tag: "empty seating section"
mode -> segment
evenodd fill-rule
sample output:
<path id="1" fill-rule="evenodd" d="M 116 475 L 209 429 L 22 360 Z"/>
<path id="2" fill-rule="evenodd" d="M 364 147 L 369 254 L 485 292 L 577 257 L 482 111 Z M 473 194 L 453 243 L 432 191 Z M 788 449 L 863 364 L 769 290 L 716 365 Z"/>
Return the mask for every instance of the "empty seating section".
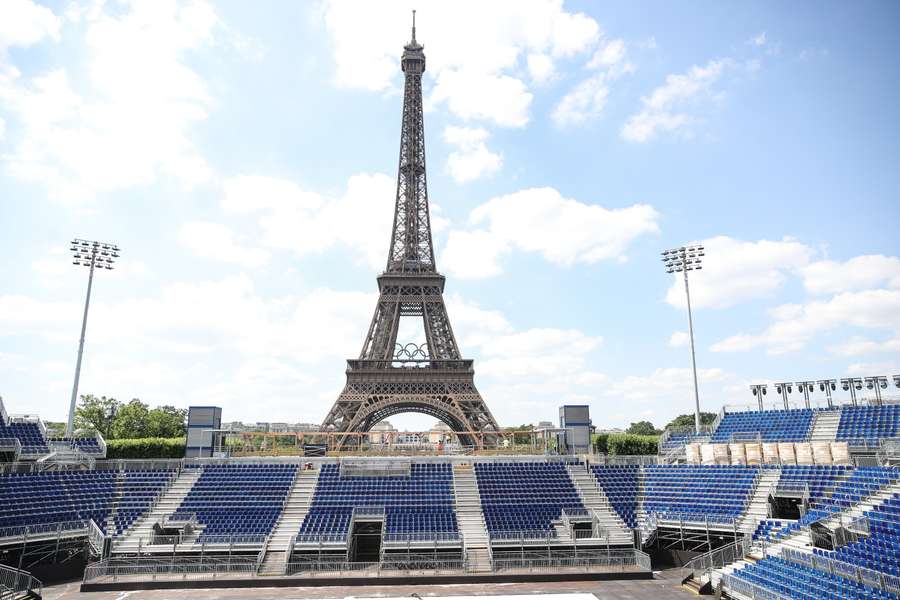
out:
<path id="1" fill-rule="evenodd" d="M 639 467 L 635 465 L 614 466 L 596 465 L 591 468 L 594 476 L 602 488 L 610 503 L 628 527 L 633 529 L 637 527 L 637 504 L 639 481 Z"/>
<path id="2" fill-rule="evenodd" d="M 832 494 L 814 506 L 819 509 L 831 512 L 836 512 L 852 507 L 864 498 L 876 493 L 883 487 L 897 480 L 898 472 L 895 468 L 862 466 L 853 470 L 848 477 L 839 483 Z"/>
<path id="3" fill-rule="evenodd" d="M 812 424 L 814 413 L 813 409 L 794 409 L 792 410 L 770 410 L 726 413 L 711 438 L 712 443 L 718 443 L 731 442 L 733 434 L 753 434 L 758 433 L 763 442 L 801 442 L 807 440 Z"/>
<path id="4" fill-rule="evenodd" d="M 868 522 L 869 535 L 837 549 L 833 552 L 820 551 L 825 556 L 885 573 L 900 578 L 900 495 L 895 495 L 874 510 L 865 512 Z"/>
<path id="5" fill-rule="evenodd" d="M 896 437 L 900 428 L 900 405 L 883 405 L 879 406 L 846 406 L 842 408 L 836 436 L 837 441 L 846 441 L 852 445 L 862 445 L 864 441 L 877 442 L 878 439 Z"/>
<path id="6" fill-rule="evenodd" d="M 33 453 L 47 453 L 47 444 L 45 439 L 38 424 L 34 422 L 28 422 L 14 421 L 8 424 L 4 424 L 0 419 L 0 438 L 17 438 L 23 448 L 27 448 L 31 449 Z"/>
<path id="7" fill-rule="evenodd" d="M 118 484 L 120 492 L 114 515 L 114 531 L 109 529 L 108 534 L 119 534 L 128 529 L 135 520 L 149 510 L 153 503 L 174 476 L 174 470 L 133 470 L 122 473 Z"/>
<path id="8" fill-rule="evenodd" d="M 664 519 L 680 519 L 690 521 L 706 521 L 721 523 L 729 523 L 741 515 L 753 491 L 755 482 L 760 471 L 757 467 L 740 466 L 686 465 L 654 465 L 644 467 L 644 508 L 649 514 L 654 512 Z"/>
<path id="9" fill-rule="evenodd" d="M 73 440 L 67 440 L 64 438 L 50 438 L 49 442 L 64 442 L 68 441 L 70 446 L 74 446 L 79 451 L 90 454 L 98 454 L 102 452 L 102 450 L 96 438 L 77 438 Z"/>
<path id="10" fill-rule="evenodd" d="M 338 465 L 327 464 L 322 466 L 311 507 L 300 528 L 300 536 L 343 535 L 348 531 L 354 508 L 383 508 L 385 516 L 384 532 L 390 534 L 459 532 L 454 507 L 453 478 L 450 464 L 412 463 L 409 476 L 360 476 L 342 477 Z"/>
<path id="11" fill-rule="evenodd" d="M 809 491 L 809 504 L 816 504 L 831 495 L 838 483 L 852 472 L 851 467 L 843 466 L 818 465 L 814 466 L 783 466 L 778 485 L 781 486 L 804 487 Z"/>
<path id="12" fill-rule="evenodd" d="M 178 512 L 195 513 L 200 524 L 204 526 L 198 542 L 219 540 L 216 536 L 261 536 L 268 535 L 277 521 L 293 482 L 297 469 L 297 465 L 265 464 L 230 464 L 205 466 L 202 473 L 179 507 Z"/>
<path id="13" fill-rule="evenodd" d="M 563 508 L 583 508 L 583 505 L 563 463 L 522 463 L 502 462 L 498 463 L 475 463 L 475 471 L 485 519 L 489 533 L 534 531 L 541 532 L 552 530 L 552 521 L 560 517 Z"/>
<path id="14" fill-rule="evenodd" d="M 733 575 L 738 579 L 763 587 L 776 593 L 780 597 L 808 600 L 866 600 L 894 598 L 892 595 L 854 581 L 778 557 L 768 557 L 754 564 L 735 571 Z M 738 586 L 734 586 L 738 593 L 742 591 Z"/>
<path id="15" fill-rule="evenodd" d="M 115 489 L 116 471 L 62 471 L 56 472 L 0 475 L 0 529 L 11 527 L 48 524 L 84 520 L 91 518 L 102 527 L 109 513 Z"/>

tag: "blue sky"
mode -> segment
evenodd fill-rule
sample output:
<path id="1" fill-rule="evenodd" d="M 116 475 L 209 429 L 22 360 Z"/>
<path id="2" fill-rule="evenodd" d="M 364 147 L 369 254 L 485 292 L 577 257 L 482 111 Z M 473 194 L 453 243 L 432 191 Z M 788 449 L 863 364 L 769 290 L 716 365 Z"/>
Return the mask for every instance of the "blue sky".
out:
<path id="1" fill-rule="evenodd" d="M 900 171 L 896 3 L 534 2 L 418 2 L 418 37 L 429 61 L 424 84 L 429 185 L 439 269 L 446 274 L 450 316 L 464 353 L 476 360 L 476 383 L 502 425 L 554 419 L 561 403 L 589 403 L 595 424 L 609 428 L 646 418 L 660 425 L 693 406 L 683 289 L 661 268 L 660 250 L 700 240 L 708 247 L 707 267 L 692 278 L 703 409 L 750 402 L 749 382 L 900 374 Z M 68 405 L 86 277 L 65 255 L 72 236 L 114 242 L 123 248 L 119 269 L 97 275 L 80 391 L 179 405 L 223 405 L 225 419 L 320 422 L 343 385 L 344 358 L 357 356 L 374 306 L 377 274 L 386 258 L 396 175 L 402 81 L 398 59 L 408 35 L 410 2 L 101 2 L 37 4 L 13 0 L 0 5 L 0 223 L 4 256 L 0 294 L 0 392 L 9 411 L 62 419 Z M 411 415 L 393 421 L 416 428 L 431 421 Z"/>

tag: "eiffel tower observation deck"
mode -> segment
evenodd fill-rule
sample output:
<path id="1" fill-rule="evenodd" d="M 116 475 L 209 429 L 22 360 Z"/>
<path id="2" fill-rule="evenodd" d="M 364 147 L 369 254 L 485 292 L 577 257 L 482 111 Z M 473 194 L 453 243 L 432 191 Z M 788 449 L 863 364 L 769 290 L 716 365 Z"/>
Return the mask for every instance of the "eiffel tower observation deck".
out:
<path id="1" fill-rule="evenodd" d="M 398 413 L 417 412 L 431 415 L 444 422 L 456 433 L 463 446 L 479 446 L 496 440 L 497 423 L 475 387 L 473 361 L 462 357 L 450 323 L 443 297 L 445 277 L 437 272 L 431 231 L 428 199 L 421 83 L 426 64 L 424 47 L 416 41 L 415 15 L 413 11 L 412 36 L 401 57 L 401 65 L 405 78 L 396 200 L 387 262 L 384 272 L 377 278 L 380 295 L 359 358 L 347 360 L 347 383 L 323 423 L 322 430 L 354 434 L 365 433 L 378 422 Z M 418 344 L 397 339 L 401 317 L 421 318 L 426 342 Z M 338 448 L 351 448 L 358 444 L 359 436 L 338 437 Z"/>

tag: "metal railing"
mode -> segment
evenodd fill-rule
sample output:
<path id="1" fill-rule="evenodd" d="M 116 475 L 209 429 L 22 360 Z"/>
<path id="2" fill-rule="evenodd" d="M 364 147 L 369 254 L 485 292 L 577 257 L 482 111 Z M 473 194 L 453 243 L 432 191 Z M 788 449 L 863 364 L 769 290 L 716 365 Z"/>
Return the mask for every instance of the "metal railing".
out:
<path id="1" fill-rule="evenodd" d="M 289 562 L 286 566 L 286 575 L 301 575 L 307 577 L 325 576 L 334 577 L 398 577 L 413 574 L 427 574 L 464 573 L 467 569 L 467 564 L 465 560 L 445 560 L 426 557 L 410 559 L 388 560 L 379 562 L 321 561 Z"/>
<path id="2" fill-rule="evenodd" d="M 196 548 L 201 546 L 205 547 L 212 546 L 230 547 L 236 545 L 259 545 L 264 544 L 268 536 L 261 534 L 238 534 L 216 535 L 206 534 L 196 531 L 190 534 L 182 533 L 175 535 L 154 535 L 149 540 L 143 537 L 136 540 L 140 549 L 155 546 L 177 546 L 184 545 Z"/>
<path id="3" fill-rule="evenodd" d="M 900 595 L 900 578 L 857 565 L 834 559 L 822 555 L 803 552 L 785 547 L 781 555 L 784 559 L 835 575 L 896 595 Z"/>
<path id="4" fill-rule="evenodd" d="M 0 452 L 12 452 L 17 457 L 21 450 L 21 441 L 17 438 L 0 438 Z"/>
<path id="5" fill-rule="evenodd" d="M 29 572 L 4 565 L 0 565 L 0 599 L 15 598 L 20 597 L 20 595 L 30 593 L 40 597 L 42 593 L 42 582 L 38 579 L 32 576 Z"/>
<path id="6" fill-rule="evenodd" d="M 459 531 L 435 532 L 423 532 L 383 533 L 382 542 L 391 543 L 428 542 L 456 542 L 461 539 Z"/>
<path id="7" fill-rule="evenodd" d="M 600 454 L 596 456 L 593 462 L 598 465 L 655 465 L 660 463 L 660 459 L 659 455 L 617 455 L 613 456 Z"/>
<path id="8" fill-rule="evenodd" d="M 170 514 L 164 515 L 161 523 L 164 528 L 177 528 L 184 527 L 188 525 L 195 526 L 199 523 L 197 515 L 193 512 L 176 512 Z"/>
<path id="9" fill-rule="evenodd" d="M 344 459 L 340 461 L 340 477 L 382 477 L 409 476 L 411 471 L 411 460 L 390 460 L 378 461 L 362 460 Z"/>
<path id="10" fill-rule="evenodd" d="M 230 557 L 223 559 L 206 556 L 198 558 L 179 558 L 174 560 L 170 557 L 156 558 L 111 558 L 88 564 L 85 570 L 83 580 L 85 584 L 100 580 L 115 581 L 123 579 L 153 579 L 169 577 L 185 580 L 190 579 L 214 579 L 224 574 L 242 574 L 255 578 L 258 566 L 257 557 Z"/>
<path id="11" fill-rule="evenodd" d="M 556 539 L 556 532 L 552 529 L 548 530 L 511 530 L 489 531 L 490 540 L 501 541 L 536 541 L 540 540 L 549 543 Z"/>
<path id="12" fill-rule="evenodd" d="M 15 537 L 30 537 L 49 534 L 65 535 L 74 536 L 86 534 L 88 525 L 86 521 L 70 521 L 21 526 L 16 526 L 0 528 L 0 538 Z"/>
<path id="13" fill-rule="evenodd" d="M 791 600 L 790 596 L 783 595 L 775 591 L 730 574 L 724 574 L 722 578 L 722 585 L 729 590 L 737 593 L 750 600 Z"/>
<path id="14" fill-rule="evenodd" d="M 100 555 L 104 552 L 106 540 L 106 534 L 93 519 L 88 519 L 87 524 L 87 536 L 89 544 L 94 548 L 95 552 Z"/>
<path id="15" fill-rule="evenodd" d="M 294 544 L 325 544 L 346 543 L 348 539 L 348 532 L 343 533 L 299 534 L 293 537 Z"/>
<path id="16" fill-rule="evenodd" d="M 755 549 L 750 536 L 746 536 L 741 539 L 693 558 L 680 569 L 680 576 L 683 583 L 689 578 L 698 580 L 704 575 L 711 577 L 713 571 L 724 567 L 748 556 Z M 766 546 L 763 540 L 757 549 L 765 557 Z"/>
<path id="17" fill-rule="evenodd" d="M 645 571 L 651 571 L 650 556 L 638 550 L 612 550 L 608 552 L 600 551 L 580 552 L 566 556 L 535 557 L 495 556 L 493 563 L 494 572 L 511 571 L 544 572 L 554 572 L 565 569 L 589 570 L 593 569 L 614 570 L 639 569 Z"/>

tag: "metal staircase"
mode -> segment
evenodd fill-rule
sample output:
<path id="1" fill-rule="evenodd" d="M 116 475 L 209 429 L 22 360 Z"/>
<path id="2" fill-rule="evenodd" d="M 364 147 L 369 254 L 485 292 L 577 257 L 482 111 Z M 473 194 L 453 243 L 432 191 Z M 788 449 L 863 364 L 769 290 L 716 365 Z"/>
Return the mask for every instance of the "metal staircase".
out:
<path id="1" fill-rule="evenodd" d="M 752 535 L 761 520 L 765 520 L 769 515 L 769 508 L 768 499 L 780 479 L 781 469 L 770 469 L 766 468 L 761 470 L 754 489 L 746 508 L 737 525 L 737 530 L 747 535 Z"/>
<path id="2" fill-rule="evenodd" d="M 491 572 L 493 568 L 490 540 L 483 514 L 476 477 L 472 465 L 464 464 L 453 466 L 453 478 L 455 505 L 459 528 L 462 537 L 464 553 L 469 563 L 469 569 L 478 572 Z"/>
<path id="3" fill-rule="evenodd" d="M 836 408 L 835 410 L 819 410 L 815 412 L 814 420 L 810 431 L 809 442 L 831 442 L 835 440 L 840 420 L 841 410 Z"/>
<path id="4" fill-rule="evenodd" d="M 317 484 L 320 473 L 319 469 L 297 471 L 294 479 L 291 490 L 285 502 L 282 512 L 263 549 L 263 558 L 258 571 L 260 575 L 284 575 L 289 558 L 288 552 L 292 538 L 298 534 L 301 525 L 309 510 Z"/>
<path id="5" fill-rule="evenodd" d="M 608 543 L 614 545 L 631 545 L 633 541 L 633 535 L 631 531 L 614 510 L 603 490 L 593 475 L 582 466 L 569 464 L 567 470 L 583 504 L 593 515 L 598 525 L 606 531 L 609 537 Z"/>
<path id="6" fill-rule="evenodd" d="M 161 496 L 154 507 L 144 516 L 136 520 L 132 526 L 124 535 L 113 542 L 112 549 L 113 553 L 128 553 L 137 552 L 141 544 L 146 545 L 152 537 L 153 525 L 159 521 L 166 515 L 175 513 L 202 473 L 202 469 L 186 469 L 181 471 L 168 488 Z"/>

